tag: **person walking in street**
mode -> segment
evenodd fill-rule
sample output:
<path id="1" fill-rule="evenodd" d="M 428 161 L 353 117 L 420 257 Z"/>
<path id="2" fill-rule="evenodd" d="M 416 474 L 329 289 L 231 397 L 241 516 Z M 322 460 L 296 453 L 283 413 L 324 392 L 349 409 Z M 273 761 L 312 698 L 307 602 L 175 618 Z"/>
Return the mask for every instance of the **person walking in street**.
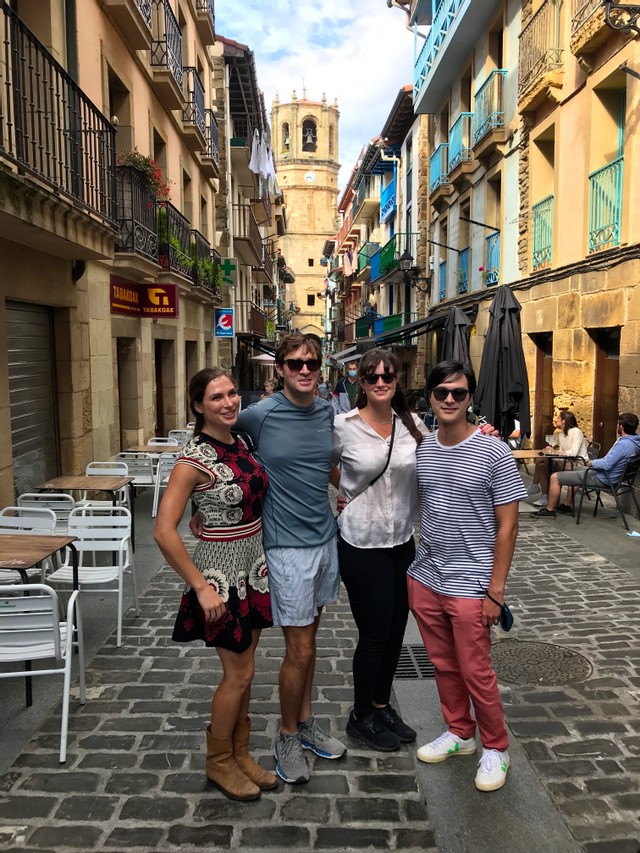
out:
<path id="1" fill-rule="evenodd" d="M 321 348 L 316 336 L 294 333 L 283 338 L 275 355 L 276 369 L 283 383 L 283 390 L 241 412 L 237 426 L 247 431 L 257 446 L 257 453 L 269 476 L 269 484 L 264 507 L 264 544 L 269 574 L 274 625 L 282 627 L 286 649 L 279 676 L 281 725 L 274 744 L 277 774 L 287 783 L 308 782 L 309 772 L 302 750 L 310 750 L 323 759 L 340 759 L 346 752 L 345 745 L 322 729 L 313 713 L 311 700 L 316 656 L 316 637 L 322 607 L 338 600 L 339 578 L 335 522 L 328 499 L 328 485 L 331 466 L 333 421 L 334 417 L 332 403 L 314 395 L 322 360 Z"/>
<path id="2" fill-rule="evenodd" d="M 392 684 L 400 654 L 409 611 L 406 572 L 415 555 L 413 521 L 417 511 L 416 449 L 427 430 L 418 416 L 410 412 L 398 379 L 400 363 L 393 354 L 381 349 L 372 349 L 359 362 L 359 391 L 354 409 L 335 418 L 334 445 L 332 481 L 346 505 L 338 517 L 340 532 L 338 547 L 341 578 L 347 590 L 352 611 L 358 630 L 358 642 L 353 658 L 354 703 L 346 728 L 347 733 L 372 749 L 385 752 L 397 750 L 401 744 L 414 741 L 417 733 L 405 723 L 389 703 Z"/>
<path id="3" fill-rule="evenodd" d="M 270 396 L 276 392 L 278 387 L 278 380 L 275 378 L 270 378 L 265 381 L 264 386 L 264 392 L 259 399 L 263 399 Z"/>
<path id="4" fill-rule="evenodd" d="M 558 430 L 559 454 L 562 458 L 546 458 L 542 457 L 535 460 L 534 474 L 532 479 L 532 483 L 528 490 L 529 495 L 539 495 L 538 499 L 534 502 L 534 506 L 546 506 L 548 496 L 550 477 L 554 470 L 564 470 L 567 465 L 573 467 L 571 459 L 581 458 L 583 460 L 587 458 L 587 442 L 582 432 L 579 428 L 574 414 L 567 410 L 561 410 L 555 421 L 555 426 Z M 560 511 L 571 514 L 571 490 L 567 490 L 567 498 Z"/>
<path id="5" fill-rule="evenodd" d="M 420 512 L 420 541 L 416 557 L 408 571 L 409 603 L 433 666 L 446 732 L 417 751 L 418 760 L 436 764 L 452 756 L 476 753 L 475 731 L 478 726 L 483 749 L 475 779 L 476 789 L 491 792 L 504 786 L 509 765 L 508 736 L 496 676 L 492 666 L 490 627 L 498 622 L 516 541 L 518 525 L 518 504 L 527 494 L 507 443 L 485 438 L 466 418 L 467 405 L 477 386 L 473 370 L 459 362 L 445 361 L 436 366 L 427 380 L 428 399 L 437 418 L 438 431 L 425 437 L 417 448 L 417 469 Z M 476 718 L 471 717 L 471 700 Z"/>
<path id="6" fill-rule="evenodd" d="M 269 589 L 262 540 L 262 508 L 267 486 L 266 472 L 250 452 L 246 441 L 230 432 L 237 420 L 240 399 L 233 378 L 222 368 L 207 368 L 194 375 L 189 386 L 190 409 L 195 417 L 194 437 L 184 448 L 173 469 L 159 511 L 154 538 L 168 563 L 186 582 L 173 632 L 174 642 L 204 641 L 206 646 L 215 647 L 223 667 L 223 676 L 211 700 L 211 720 L 206 730 L 207 753 L 206 776 L 231 800 L 253 800 L 278 785 L 276 777 L 257 764 L 248 752 L 250 721 L 248 716 L 255 652 L 262 629 L 272 625 Z M 177 531 L 189 499 L 197 505 L 202 524 L 200 538 L 192 559 Z"/>
<path id="7" fill-rule="evenodd" d="M 357 394 L 359 389 L 358 376 L 358 360 L 352 360 L 347 363 L 346 375 L 340 378 L 336 384 L 333 393 L 333 401 L 335 414 L 346 413 L 355 407 Z"/>
<path id="8" fill-rule="evenodd" d="M 619 482 L 626 464 L 640 454 L 640 437 L 636 433 L 640 421 L 634 413 L 624 413 L 619 415 L 617 427 L 618 438 L 607 454 L 601 459 L 589 460 L 585 466 L 576 467 L 572 470 L 554 473 L 551 477 L 547 505 L 534 514 L 541 518 L 556 518 L 556 513 L 561 509 L 558 505 L 562 486 L 577 487 L 583 485 L 586 471 L 587 475 L 586 485 L 608 487 Z"/>

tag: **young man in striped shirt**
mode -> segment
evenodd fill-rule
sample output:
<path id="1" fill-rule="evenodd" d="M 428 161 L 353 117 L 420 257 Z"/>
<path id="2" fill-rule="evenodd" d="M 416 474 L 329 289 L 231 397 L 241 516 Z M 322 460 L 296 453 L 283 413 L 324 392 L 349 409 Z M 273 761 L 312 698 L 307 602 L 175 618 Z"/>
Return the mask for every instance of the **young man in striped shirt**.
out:
<path id="1" fill-rule="evenodd" d="M 446 361 L 436 366 L 428 378 L 427 391 L 439 427 L 416 450 L 421 521 L 420 542 L 416 557 L 408 571 L 409 601 L 433 666 L 447 732 L 418 750 L 417 758 L 428 763 L 438 763 L 454 755 L 472 754 L 476 751 L 475 730 L 478 725 L 483 750 L 474 781 L 480 791 L 495 791 L 504 786 L 509 765 L 508 736 L 496 676 L 492 667 L 490 627 L 498 622 L 518 530 L 518 502 L 528 496 L 508 444 L 483 436 L 466 418 L 467 408 L 477 385 L 473 371 L 457 361 Z M 475 710 L 475 720 L 471 715 L 470 700 Z"/>

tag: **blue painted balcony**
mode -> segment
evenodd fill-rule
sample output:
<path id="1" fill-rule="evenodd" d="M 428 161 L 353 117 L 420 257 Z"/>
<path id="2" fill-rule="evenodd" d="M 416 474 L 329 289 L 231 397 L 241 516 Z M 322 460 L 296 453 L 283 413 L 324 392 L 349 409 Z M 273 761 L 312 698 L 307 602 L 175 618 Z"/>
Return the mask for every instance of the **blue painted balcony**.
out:
<path id="1" fill-rule="evenodd" d="M 382 190 L 380 198 L 380 223 L 386 222 L 395 212 L 397 207 L 396 196 L 396 178 L 394 177 L 390 184 L 389 184 Z"/>
<path id="2" fill-rule="evenodd" d="M 366 278 L 368 272 L 370 272 L 371 266 L 371 259 L 374 254 L 377 254 L 380 247 L 378 243 L 371 242 L 367 242 L 359 249 L 357 257 L 357 270 L 359 278 Z"/>
<path id="3" fill-rule="evenodd" d="M 439 108 L 454 80 L 459 76 L 461 66 L 470 54 L 477 40 L 500 4 L 502 0 L 442 0 L 435 13 L 430 31 L 414 64 L 413 101 L 415 114 L 435 113 Z"/>
<path id="4" fill-rule="evenodd" d="M 447 299 L 447 261 L 441 261 L 439 267 L 439 300 L 443 301 Z"/>
<path id="5" fill-rule="evenodd" d="M 500 232 L 494 232 L 487 237 L 485 249 L 486 257 L 485 266 L 483 272 L 483 280 L 486 286 L 491 286 L 498 283 L 500 274 Z"/>
<path id="6" fill-rule="evenodd" d="M 533 232 L 532 265 L 533 270 L 550 265 L 552 261 L 554 216 L 554 196 L 551 195 L 532 206 L 532 228 Z"/>
<path id="7" fill-rule="evenodd" d="M 458 166 L 465 163 L 469 163 L 473 159 L 472 144 L 472 127 L 473 113 L 469 112 L 461 113 L 449 130 L 448 157 L 448 173 L 450 173 Z"/>
<path id="8" fill-rule="evenodd" d="M 397 314 L 376 318 L 373 322 L 373 333 L 376 337 L 395 330 L 401 327 L 405 321 L 405 317 L 404 313 L 397 313 Z"/>
<path id="9" fill-rule="evenodd" d="M 476 156 L 480 156 L 484 153 L 490 153 L 494 147 L 506 141 L 505 118 L 505 86 L 507 73 L 507 69 L 499 69 L 492 72 L 476 93 L 474 101 L 475 111 L 474 115 L 473 144 L 476 149 Z"/>
<path id="10" fill-rule="evenodd" d="M 370 282 L 372 283 L 381 277 L 382 275 L 380 256 L 380 250 L 379 250 L 373 254 L 370 259 Z"/>
<path id="11" fill-rule="evenodd" d="M 589 252 L 615 247 L 620 245 L 620 239 L 623 175 L 623 157 L 619 157 L 611 163 L 589 174 L 590 189 Z"/>
<path id="12" fill-rule="evenodd" d="M 440 187 L 449 183 L 448 176 L 448 151 L 449 147 L 448 143 L 441 143 L 435 150 L 430 159 L 430 167 L 429 190 L 431 195 Z"/>
<path id="13" fill-rule="evenodd" d="M 469 268 L 470 254 L 469 247 L 466 247 L 459 251 L 458 260 L 458 274 L 457 293 L 462 294 L 467 293 L 469 289 Z"/>

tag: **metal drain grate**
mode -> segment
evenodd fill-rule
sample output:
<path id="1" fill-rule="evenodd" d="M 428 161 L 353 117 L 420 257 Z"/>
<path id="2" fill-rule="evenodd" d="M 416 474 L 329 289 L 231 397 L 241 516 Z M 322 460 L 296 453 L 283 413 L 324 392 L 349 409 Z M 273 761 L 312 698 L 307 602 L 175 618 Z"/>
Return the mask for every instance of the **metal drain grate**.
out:
<path id="1" fill-rule="evenodd" d="M 434 668 L 423 645 L 403 645 L 395 675 L 396 679 L 421 679 L 434 677 Z"/>

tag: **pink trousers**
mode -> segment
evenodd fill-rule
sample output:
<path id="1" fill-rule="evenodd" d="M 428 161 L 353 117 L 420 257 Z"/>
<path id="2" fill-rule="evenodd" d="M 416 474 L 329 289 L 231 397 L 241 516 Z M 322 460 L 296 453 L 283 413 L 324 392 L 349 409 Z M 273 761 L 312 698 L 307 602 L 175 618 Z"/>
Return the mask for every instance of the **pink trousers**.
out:
<path id="1" fill-rule="evenodd" d="M 426 649 L 434 667 L 443 717 L 449 731 L 465 740 L 474 736 L 477 723 L 484 749 L 506 750 L 508 746 L 508 735 L 504 720 L 504 711 L 490 654 L 491 648 L 490 628 L 481 623 L 482 599 L 458 598 L 438 594 L 409 576 L 408 581 L 409 604 L 416 620 Z M 473 703 L 476 720 L 471 716 L 470 699 Z"/>

